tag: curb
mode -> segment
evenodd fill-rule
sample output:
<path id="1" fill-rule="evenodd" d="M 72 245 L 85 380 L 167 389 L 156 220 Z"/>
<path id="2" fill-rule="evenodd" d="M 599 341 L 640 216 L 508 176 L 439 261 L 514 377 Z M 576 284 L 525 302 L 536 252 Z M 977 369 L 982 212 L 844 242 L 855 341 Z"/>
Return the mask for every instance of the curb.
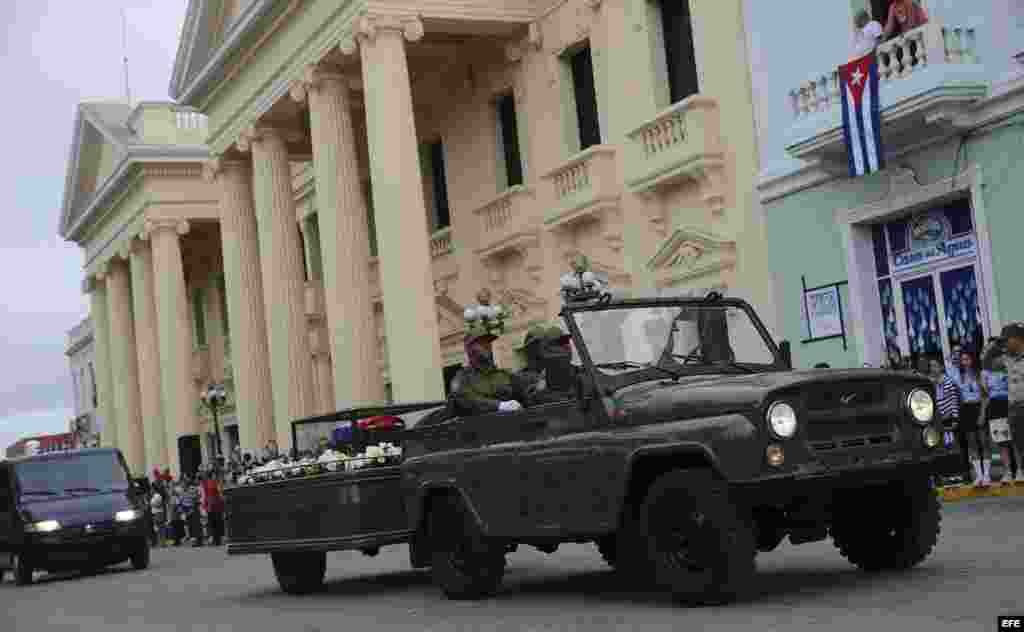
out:
<path id="1" fill-rule="evenodd" d="M 1024 497 L 1024 482 L 1014 481 L 1005 483 L 995 482 L 986 487 L 976 487 L 972 484 L 958 485 L 936 488 L 937 495 L 945 502 L 954 502 L 976 498 L 995 497 Z"/>

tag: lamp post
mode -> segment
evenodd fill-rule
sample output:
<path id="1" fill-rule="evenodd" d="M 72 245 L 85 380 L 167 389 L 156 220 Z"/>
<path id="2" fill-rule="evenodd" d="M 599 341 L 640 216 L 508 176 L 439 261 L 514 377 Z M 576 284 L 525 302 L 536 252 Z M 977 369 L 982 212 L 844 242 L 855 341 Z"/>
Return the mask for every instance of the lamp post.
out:
<path id="1" fill-rule="evenodd" d="M 218 457 L 222 457 L 221 439 L 219 425 L 219 410 L 226 400 L 226 391 L 223 385 L 219 384 L 210 384 L 201 395 L 202 402 L 210 409 L 213 418 L 215 437 L 215 449 Z"/>

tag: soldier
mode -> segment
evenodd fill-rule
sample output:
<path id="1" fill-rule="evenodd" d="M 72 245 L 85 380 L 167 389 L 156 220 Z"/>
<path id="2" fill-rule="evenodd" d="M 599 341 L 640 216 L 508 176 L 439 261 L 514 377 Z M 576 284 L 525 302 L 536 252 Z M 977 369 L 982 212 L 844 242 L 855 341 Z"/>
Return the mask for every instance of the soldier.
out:
<path id="1" fill-rule="evenodd" d="M 526 389 L 523 381 L 511 372 L 495 367 L 492 344 L 498 336 L 479 321 L 469 323 L 465 338 L 465 348 L 469 366 L 459 371 L 452 382 L 452 397 L 454 401 L 456 414 L 461 415 L 483 414 L 493 412 L 512 412 L 521 410 L 527 399 Z"/>
<path id="2" fill-rule="evenodd" d="M 579 368 L 571 363 L 572 358 L 571 337 L 555 324 L 531 326 L 525 337 L 523 346 L 520 350 L 525 356 L 527 365 L 518 375 L 527 385 L 528 393 L 534 403 L 548 403 L 570 399 L 575 396 L 576 382 Z"/>

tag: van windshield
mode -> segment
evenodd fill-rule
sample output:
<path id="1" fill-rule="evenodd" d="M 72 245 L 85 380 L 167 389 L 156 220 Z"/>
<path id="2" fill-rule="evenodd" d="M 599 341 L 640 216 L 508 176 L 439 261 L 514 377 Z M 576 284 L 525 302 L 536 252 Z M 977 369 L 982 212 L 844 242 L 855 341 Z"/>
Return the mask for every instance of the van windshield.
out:
<path id="1" fill-rule="evenodd" d="M 113 491 L 122 491 L 128 488 L 129 480 L 123 466 L 114 454 L 93 454 L 18 463 L 15 467 L 19 494 L 26 500 L 44 500 L 48 497 L 82 493 L 99 493 Z"/>

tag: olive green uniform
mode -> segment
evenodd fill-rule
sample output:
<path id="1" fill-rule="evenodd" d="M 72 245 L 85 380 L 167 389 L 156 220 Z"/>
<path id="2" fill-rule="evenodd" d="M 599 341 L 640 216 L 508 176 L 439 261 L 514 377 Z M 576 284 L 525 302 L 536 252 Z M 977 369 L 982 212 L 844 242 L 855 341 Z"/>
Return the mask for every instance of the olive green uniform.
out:
<path id="1" fill-rule="evenodd" d="M 497 411 L 500 402 L 514 400 L 526 407 L 528 396 L 526 385 L 520 377 L 502 369 L 494 368 L 479 369 L 468 367 L 459 371 L 452 383 L 452 394 L 457 414 L 463 415 L 476 414 L 484 414 Z"/>

